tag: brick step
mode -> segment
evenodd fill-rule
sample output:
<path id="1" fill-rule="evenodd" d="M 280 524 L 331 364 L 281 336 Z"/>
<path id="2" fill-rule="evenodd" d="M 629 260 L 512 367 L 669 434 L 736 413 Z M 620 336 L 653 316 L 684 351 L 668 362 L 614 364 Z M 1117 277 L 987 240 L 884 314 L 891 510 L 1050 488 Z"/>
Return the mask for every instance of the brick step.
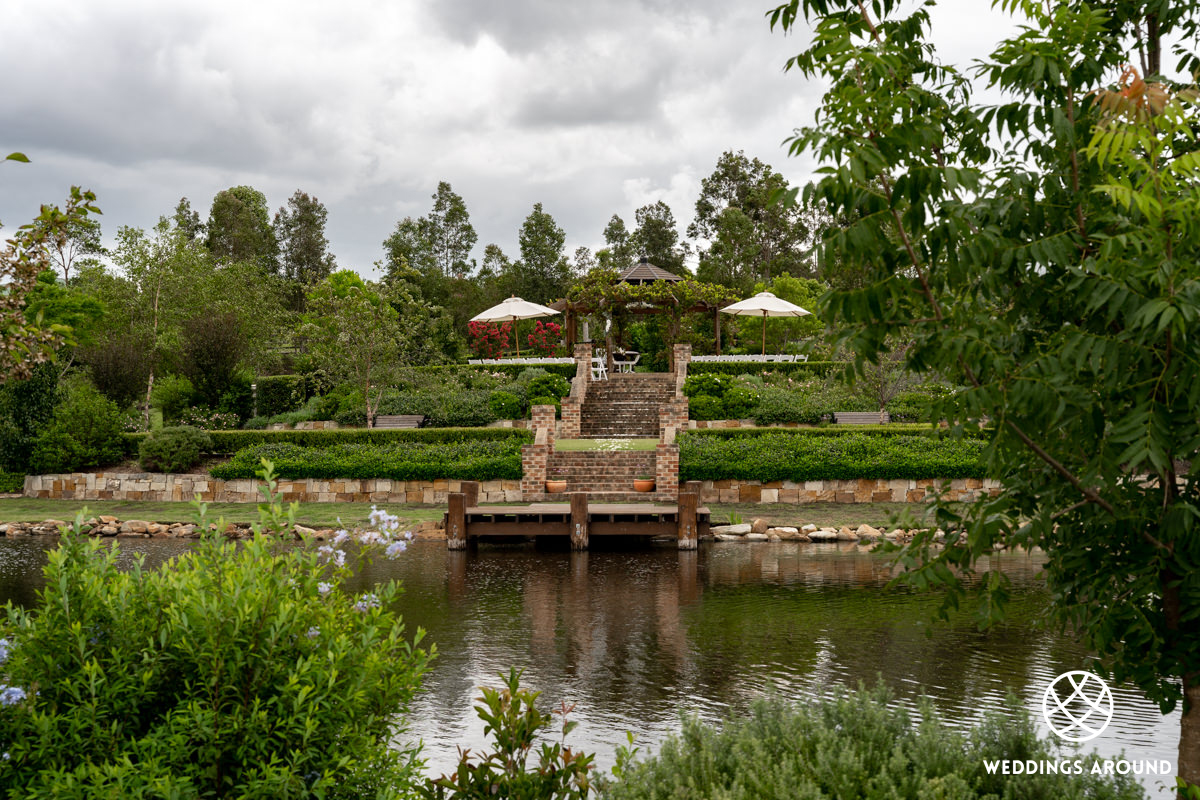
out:
<path id="1" fill-rule="evenodd" d="M 659 434 L 657 426 L 627 426 L 581 426 L 581 438 L 629 439 L 648 438 L 656 438 Z"/>
<path id="2" fill-rule="evenodd" d="M 667 493 L 656 492 L 636 492 L 631 490 L 595 491 L 568 488 L 568 492 L 577 491 L 587 491 L 589 503 L 677 503 L 676 497 Z M 546 493 L 545 502 L 568 502 L 567 493 Z"/>

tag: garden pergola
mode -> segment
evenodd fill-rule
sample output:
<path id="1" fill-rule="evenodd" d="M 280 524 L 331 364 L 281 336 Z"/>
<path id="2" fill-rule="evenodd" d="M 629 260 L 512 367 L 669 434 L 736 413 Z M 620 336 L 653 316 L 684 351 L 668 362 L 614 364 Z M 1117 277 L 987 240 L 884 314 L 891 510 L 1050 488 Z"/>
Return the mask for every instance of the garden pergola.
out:
<path id="1" fill-rule="evenodd" d="M 582 316 L 619 310 L 636 315 L 671 315 L 674 338 L 678 333 L 679 321 L 685 313 L 712 313 L 716 334 L 716 350 L 720 354 L 720 309 L 738 297 L 727 287 L 699 282 L 692 278 L 683 278 L 656 267 L 644 259 L 621 274 L 614 270 L 594 270 L 582 281 L 570 290 L 567 297 L 553 303 L 549 307 L 564 314 L 568 348 L 572 348 L 578 339 L 578 320 Z"/>

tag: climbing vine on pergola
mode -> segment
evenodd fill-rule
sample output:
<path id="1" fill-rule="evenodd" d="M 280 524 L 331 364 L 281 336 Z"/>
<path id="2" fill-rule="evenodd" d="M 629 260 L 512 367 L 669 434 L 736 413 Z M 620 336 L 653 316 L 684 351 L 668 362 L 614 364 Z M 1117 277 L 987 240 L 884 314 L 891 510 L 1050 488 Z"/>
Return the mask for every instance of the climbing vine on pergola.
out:
<path id="1" fill-rule="evenodd" d="M 684 315 L 691 313 L 712 313 L 717 326 L 717 346 L 719 351 L 720 341 L 718 312 L 720 308 L 740 298 L 728 287 L 687 278 L 677 281 L 656 281 L 640 284 L 621 281 L 618 270 L 599 268 L 591 271 L 568 291 L 567 298 L 553 305 L 566 313 L 569 342 L 574 343 L 576 320 L 580 314 L 607 313 L 623 310 L 635 314 L 662 314 L 667 322 L 667 335 L 671 342 L 678 341 Z"/>

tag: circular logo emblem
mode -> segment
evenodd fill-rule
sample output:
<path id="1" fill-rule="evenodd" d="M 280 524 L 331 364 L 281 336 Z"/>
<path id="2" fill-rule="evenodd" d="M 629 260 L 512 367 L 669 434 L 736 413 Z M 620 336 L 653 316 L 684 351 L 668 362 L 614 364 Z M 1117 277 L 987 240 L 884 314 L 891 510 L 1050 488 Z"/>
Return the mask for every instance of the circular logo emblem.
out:
<path id="1" fill-rule="evenodd" d="M 1114 709 L 1114 701 L 1108 685 L 1099 677 L 1087 671 L 1077 670 L 1060 674 L 1048 686 L 1043 696 L 1042 711 L 1045 720 L 1052 731 L 1062 739 L 1077 743 L 1086 742 L 1100 735 L 1111 721 Z"/>

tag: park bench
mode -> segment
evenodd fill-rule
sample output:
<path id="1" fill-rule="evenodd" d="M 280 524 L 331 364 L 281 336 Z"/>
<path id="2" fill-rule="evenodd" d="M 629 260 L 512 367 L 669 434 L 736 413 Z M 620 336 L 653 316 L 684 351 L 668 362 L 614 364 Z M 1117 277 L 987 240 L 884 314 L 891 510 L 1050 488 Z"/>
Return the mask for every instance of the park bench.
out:
<path id="1" fill-rule="evenodd" d="M 890 414 L 885 411 L 882 415 L 877 411 L 869 412 L 834 412 L 834 422 L 837 424 L 860 425 L 874 425 L 890 422 Z"/>
<path id="2" fill-rule="evenodd" d="M 373 428 L 419 428 L 425 419 L 425 415 L 377 415 L 374 419 Z"/>

